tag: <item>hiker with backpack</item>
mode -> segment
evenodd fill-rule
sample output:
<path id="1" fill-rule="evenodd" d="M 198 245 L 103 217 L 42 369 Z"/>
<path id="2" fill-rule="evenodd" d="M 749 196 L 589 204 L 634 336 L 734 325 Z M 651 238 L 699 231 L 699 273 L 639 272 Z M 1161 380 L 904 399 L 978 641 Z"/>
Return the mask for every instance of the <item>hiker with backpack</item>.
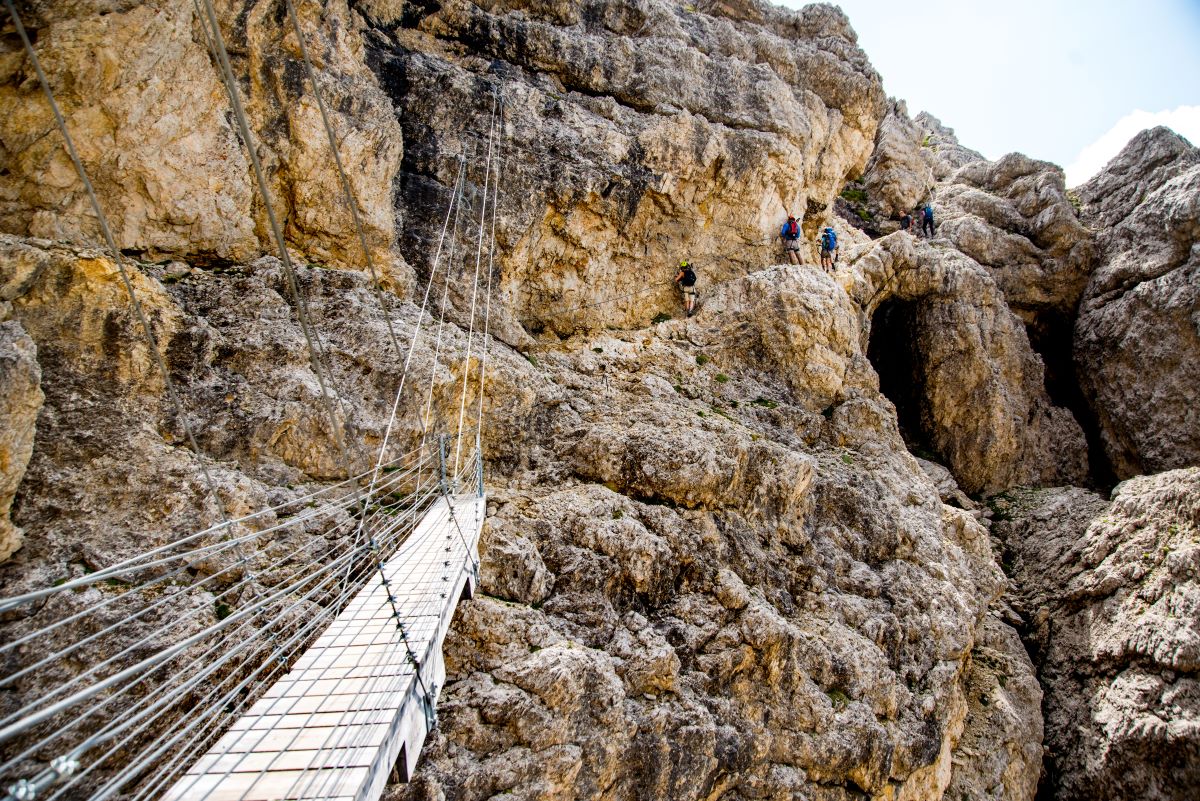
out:
<path id="1" fill-rule="evenodd" d="M 786 221 L 781 228 L 780 233 L 780 237 L 783 243 L 786 255 L 791 262 L 796 265 L 800 264 L 800 243 L 801 231 L 797 221 L 793 215 L 789 215 Z"/>
<path id="2" fill-rule="evenodd" d="M 689 318 L 694 313 L 697 295 L 695 287 L 697 280 L 697 276 L 690 263 L 685 259 L 681 260 L 678 273 L 674 280 L 680 287 L 684 296 L 686 314 Z"/>
<path id="3" fill-rule="evenodd" d="M 932 237 L 934 233 L 934 228 L 933 211 L 931 205 L 927 204 L 923 207 L 921 214 L 922 226 L 922 230 L 928 237 Z"/>
<path id="4" fill-rule="evenodd" d="M 821 234 L 819 239 L 820 245 L 821 266 L 824 271 L 832 271 L 835 260 L 836 262 L 838 248 L 836 232 L 830 227 L 826 227 Z"/>
<path id="5" fill-rule="evenodd" d="M 900 220 L 900 229 L 907 232 L 911 230 L 913 222 L 913 216 L 906 210 Z"/>

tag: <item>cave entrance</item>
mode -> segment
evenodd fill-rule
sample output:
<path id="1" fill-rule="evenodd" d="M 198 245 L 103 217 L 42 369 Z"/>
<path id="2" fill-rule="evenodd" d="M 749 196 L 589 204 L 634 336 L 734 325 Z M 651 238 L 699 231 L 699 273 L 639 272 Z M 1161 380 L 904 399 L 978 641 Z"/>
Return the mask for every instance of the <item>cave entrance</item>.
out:
<path id="1" fill-rule="evenodd" d="M 1112 489 L 1117 482 L 1114 470 L 1107 457 L 1101 437 L 1099 422 L 1079 383 L 1075 370 L 1073 350 L 1073 317 L 1060 312 L 1043 311 L 1036 314 L 1032 322 L 1026 321 L 1026 330 L 1031 346 L 1042 358 L 1045 370 L 1045 389 L 1052 403 L 1070 411 L 1083 430 L 1086 439 L 1090 478 L 1095 487 L 1106 492 Z"/>
<path id="2" fill-rule="evenodd" d="M 918 334 L 921 323 L 919 302 L 894 298 L 890 298 L 879 306 L 873 315 L 867 352 L 868 358 L 879 376 L 881 392 L 896 406 L 900 434 L 911 453 L 922 458 L 941 462 L 942 458 L 934 451 L 924 414 L 925 361 L 917 346 Z"/>

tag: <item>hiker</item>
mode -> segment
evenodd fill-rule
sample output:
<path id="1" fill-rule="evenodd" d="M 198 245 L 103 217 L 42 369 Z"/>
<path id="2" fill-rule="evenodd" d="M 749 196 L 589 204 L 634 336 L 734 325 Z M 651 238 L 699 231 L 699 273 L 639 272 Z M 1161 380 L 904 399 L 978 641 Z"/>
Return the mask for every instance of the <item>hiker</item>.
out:
<path id="1" fill-rule="evenodd" d="M 780 233 L 780 237 L 783 242 L 785 252 L 790 262 L 797 265 L 800 264 L 800 240 L 801 232 L 798 223 L 793 215 L 789 215 L 786 221 L 781 228 Z"/>
<path id="2" fill-rule="evenodd" d="M 681 260 L 678 273 L 674 280 L 680 287 L 683 292 L 687 316 L 690 317 L 694 313 L 697 294 L 695 287 L 697 276 L 689 262 L 685 259 Z"/>
<path id="3" fill-rule="evenodd" d="M 906 210 L 900 221 L 901 231 L 910 231 L 913 223 L 913 217 Z"/>
<path id="4" fill-rule="evenodd" d="M 933 211 L 931 205 L 927 204 L 923 207 L 921 215 L 922 223 L 922 232 L 932 238 L 934 231 L 934 226 Z"/>
<path id="5" fill-rule="evenodd" d="M 836 260 L 838 247 L 836 234 L 831 227 L 826 227 L 820 236 L 820 248 L 821 264 L 823 271 L 832 271 L 834 263 Z"/>

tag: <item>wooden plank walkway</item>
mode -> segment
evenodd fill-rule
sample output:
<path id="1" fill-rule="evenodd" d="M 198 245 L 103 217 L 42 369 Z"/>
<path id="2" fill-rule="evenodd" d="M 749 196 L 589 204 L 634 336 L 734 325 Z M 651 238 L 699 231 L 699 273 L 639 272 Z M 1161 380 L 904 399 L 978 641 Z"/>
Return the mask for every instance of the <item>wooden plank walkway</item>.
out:
<path id="1" fill-rule="evenodd" d="M 169 801 L 278 801 L 296 799 L 376 801 L 394 769 L 402 780 L 410 779 L 425 738 L 435 719 L 436 702 L 446 674 L 441 647 L 460 597 L 472 597 L 477 581 L 478 541 L 486 507 L 486 497 L 471 495 L 438 500 L 383 569 L 389 586 L 372 579 L 299 659 L 163 797 Z M 404 624 L 409 647 L 399 633 L 387 592 L 390 587 Z M 420 665 L 419 677 L 409 655 L 410 648 Z"/>

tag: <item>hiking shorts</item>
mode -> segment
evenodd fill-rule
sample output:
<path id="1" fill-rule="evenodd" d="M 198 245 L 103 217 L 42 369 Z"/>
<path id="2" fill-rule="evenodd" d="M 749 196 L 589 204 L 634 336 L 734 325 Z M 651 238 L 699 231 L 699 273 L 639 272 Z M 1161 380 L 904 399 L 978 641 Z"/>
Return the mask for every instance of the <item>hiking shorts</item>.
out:
<path id="1" fill-rule="evenodd" d="M 801 248 L 800 247 L 800 239 L 793 240 L 783 239 L 785 251 L 790 251 L 799 252 Z"/>
<path id="2" fill-rule="evenodd" d="M 681 289 L 685 298 L 692 298 L 696 297 L 697 293 L 695 286 L 685 286 L 681 285 Z"/>
<path id="3" fill-rule="evenodd" d="M 820 254 L 822 258 L 831 257 L 835 251 L 822 247 L 820 251 Z"/>

